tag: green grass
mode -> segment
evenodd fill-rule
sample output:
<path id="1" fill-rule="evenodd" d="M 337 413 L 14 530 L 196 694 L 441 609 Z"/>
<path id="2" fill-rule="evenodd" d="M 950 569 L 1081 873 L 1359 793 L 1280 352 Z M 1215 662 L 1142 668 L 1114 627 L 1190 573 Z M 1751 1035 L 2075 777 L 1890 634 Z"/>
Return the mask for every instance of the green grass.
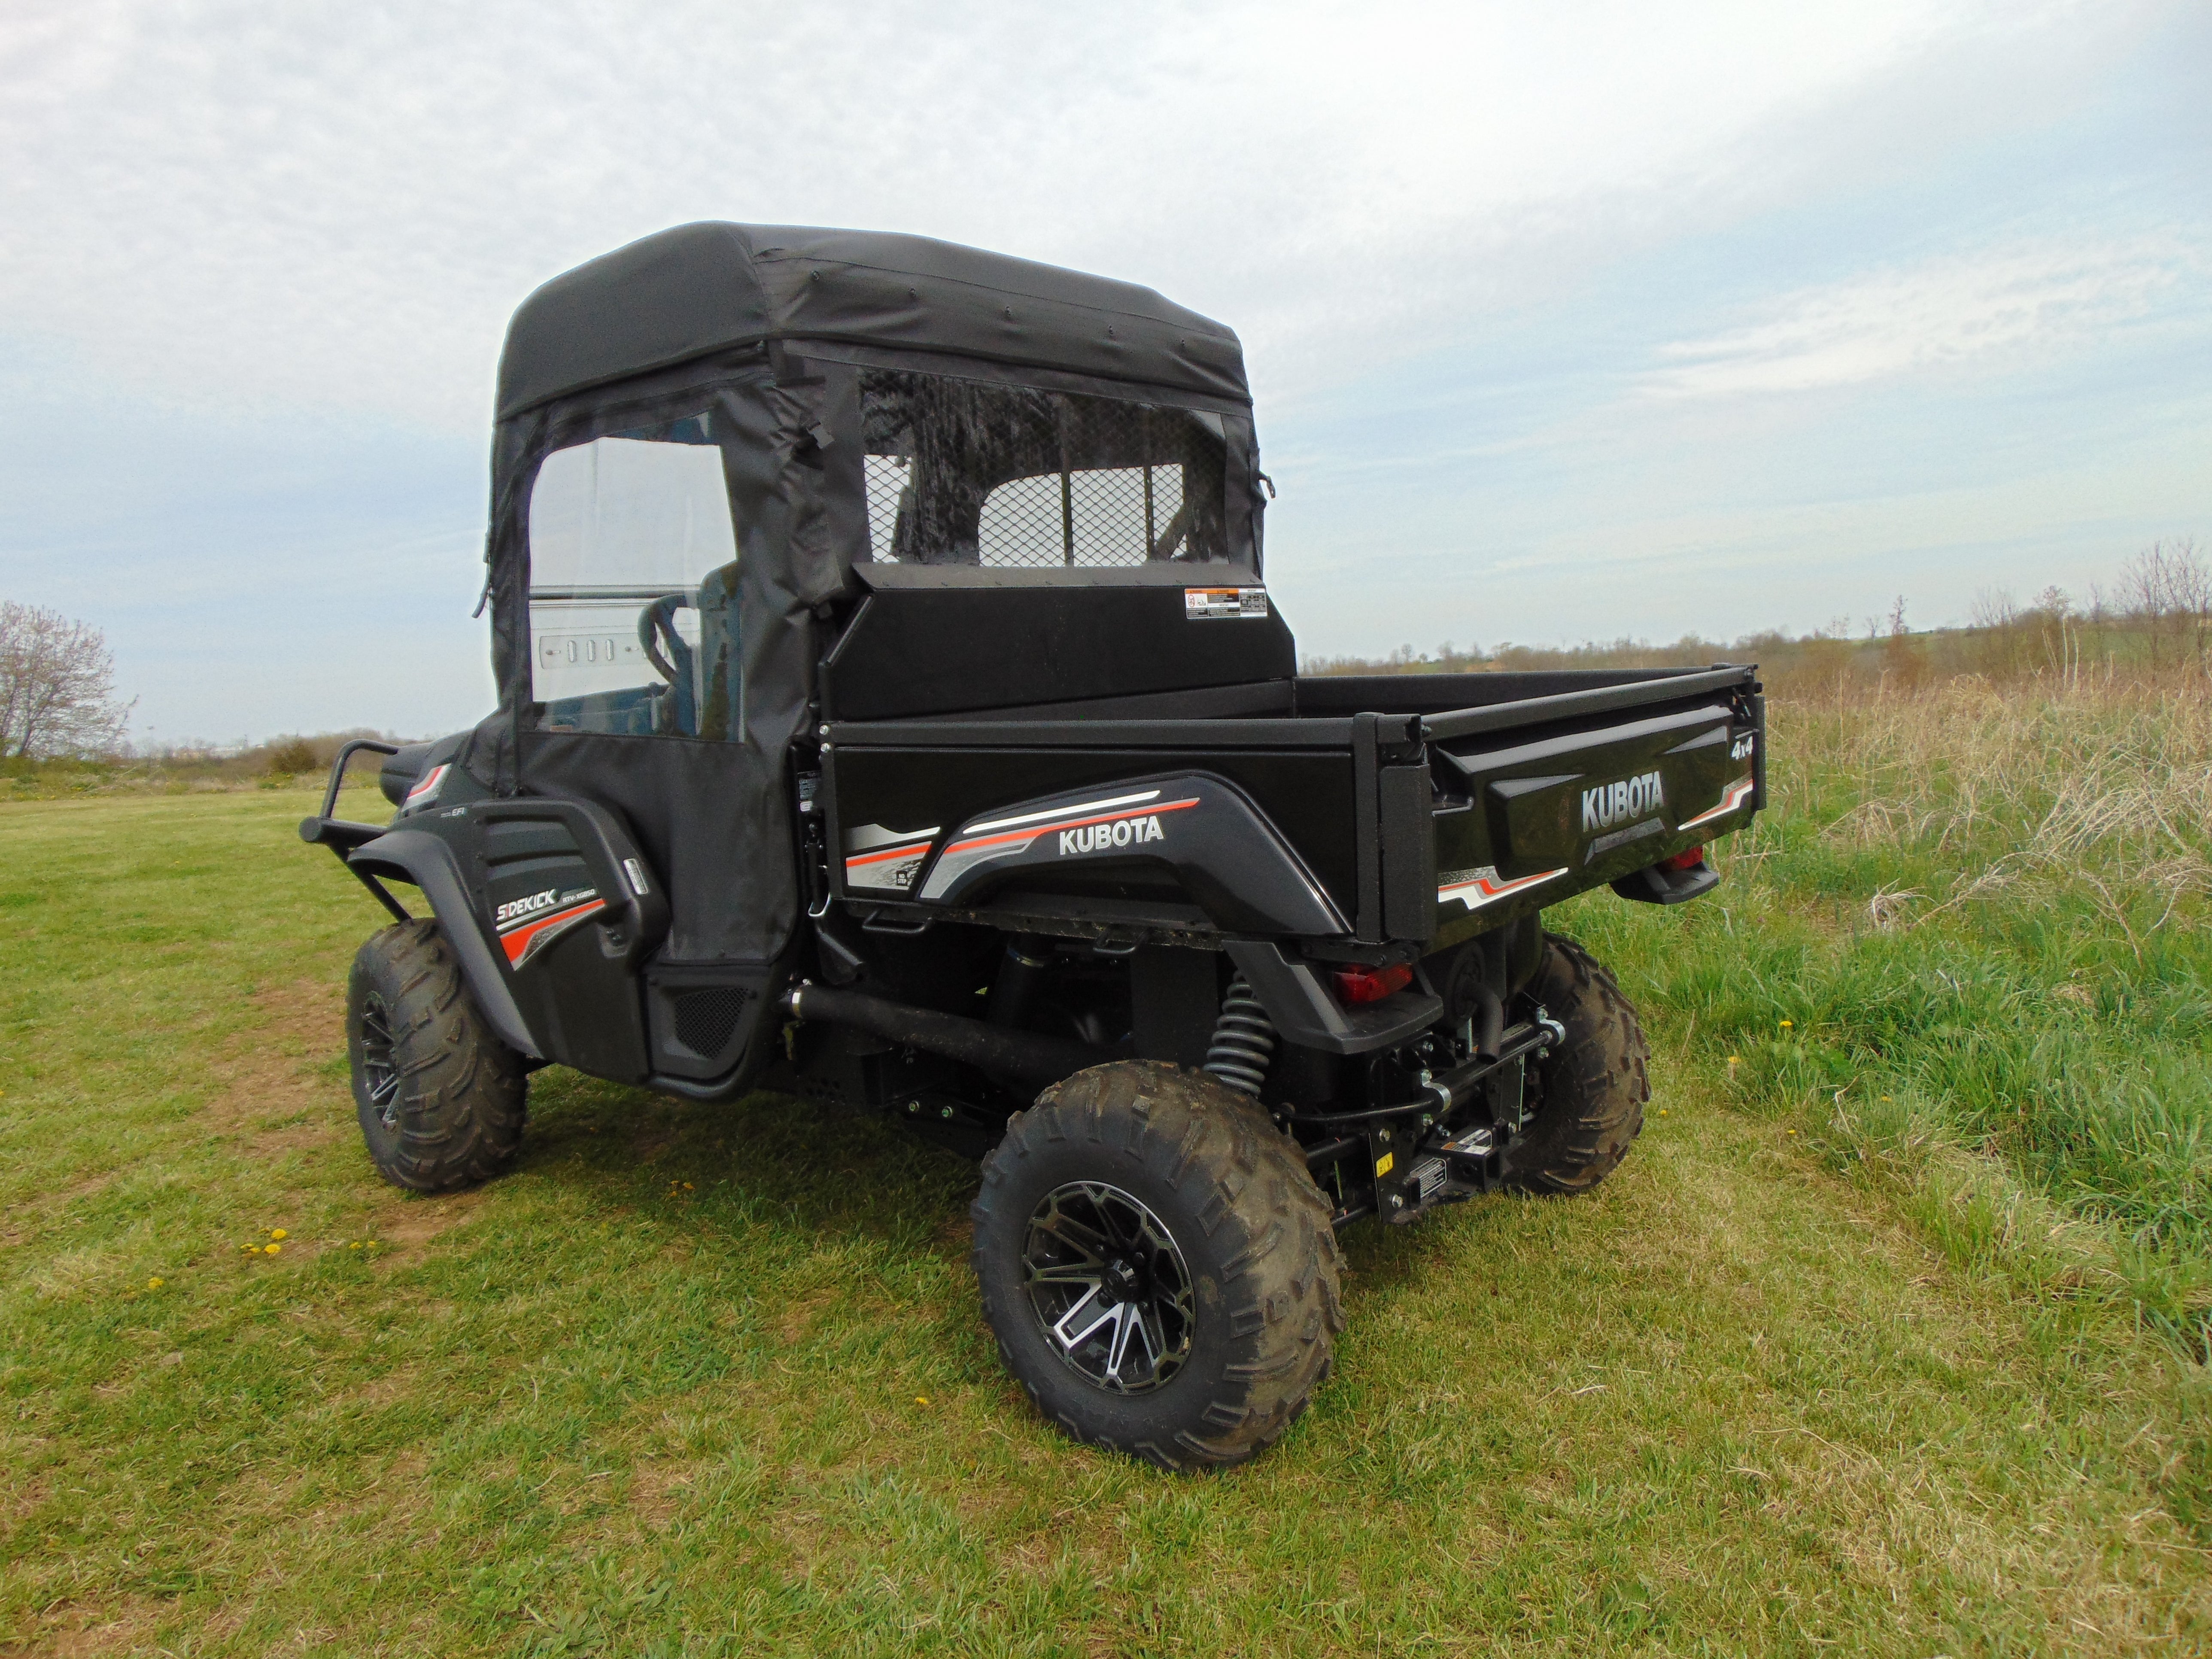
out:
<path id="1" fill-rule="evenodd" d="M 2157 864 L 2132 842 L 2096 854 L 2130 930 L 2069 908 L 2034 869 L 1910 927 L 2028 836 L 2033 812 L 1976 826 L 1972 860 L 1834 833 L 1874 774 L 1786 719 L 1779 809 L 1717 898 L 1666 914 L 1596 896 L 1558 918 L 1618 964 L 1654 1028 L 1660 1095 L 1636 1155 L 1589 1200 L 1474 1204 L 1401 1231 L 1355 1229 L 1337 1374 L 1284 1443 L 1255 1466 L 1209 1479 L 1169 1478 L 1068 1443 L 1039 1423 L 999 1368 L 963 1262 L 972 1170 L 872 1119 L 830 1118 L 775 1096 L 708 1109 L 544 1073 L 521 1167 L 479 1193 L 419 1201 L 380 1186 L 359 1152 L 339 1045 L 344 964 L 380 915 L 325 855 L 292 839 L 304 793 L 95 799 L 0 808 L 0 1650 L 224 1653 L 727 1653 L 2179 1652 L 2212 1639 L 2212 1417 L 2194 1364 L 2206 1218 L 2190 1141 L 2205 1109 L 2194 894 L 2160 927 L 2116 873 Z M 1927 893 L 1882 928 L 1852 921 L 1881 886 Z"/>

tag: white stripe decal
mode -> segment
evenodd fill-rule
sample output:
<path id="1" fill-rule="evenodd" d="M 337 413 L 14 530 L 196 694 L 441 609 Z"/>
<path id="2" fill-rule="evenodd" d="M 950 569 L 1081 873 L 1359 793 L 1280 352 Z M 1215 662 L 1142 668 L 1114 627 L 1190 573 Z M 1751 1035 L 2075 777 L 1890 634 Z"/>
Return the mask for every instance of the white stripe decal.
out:
<path id="1" fill-rule="evenodd" d="M 439 766 L 414 787 L 406 795 L 403 806 L 411 808 L 418 803 L 427 804 L 435 799 L 450 769 L 450 763 Z"/>
<path id="2" fill-rule="evenodd" d="M 967 825 L 960 833 L 963 841 L 993 830 L 1010 828 L 1050 818 L 1073 817 L 1155 799 L 1163 793 L 1155 788 L 1147 792 L 1069 805 Z"/>
<path id="3" fill-rule="evenodd" d="M 1471 878 L 1447 884 L 1437 890 L 1438 903 L 1461 902 L 1471 911 L 1569 872 L 1567 867 L 1508 880 L 1500 878 L 1493 867 L 1472 872 Z"/>
<path id="4" fill-rule="evenodd" d="M 1686 830 L 1727 815 L 1740 807 L 1755 787 L 1755 778 L 1747 777 L 1732 781 L 1725 787 L 1721 802 L 1717 805 L 1678 826 L 1678 830 Z"/>

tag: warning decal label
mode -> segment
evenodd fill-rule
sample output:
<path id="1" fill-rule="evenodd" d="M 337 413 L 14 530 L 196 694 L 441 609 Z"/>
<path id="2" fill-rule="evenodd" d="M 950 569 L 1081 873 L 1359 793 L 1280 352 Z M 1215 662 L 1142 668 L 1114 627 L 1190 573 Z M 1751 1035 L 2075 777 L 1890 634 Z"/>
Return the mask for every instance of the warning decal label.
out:
<path id="1" fill-rule="evenodd" d="M 1267 597 L 1264 587 L 1191 587 L 1185 590 L 1187 619 L 1245 619 L 1265 618 L 1268 614 Z"/>

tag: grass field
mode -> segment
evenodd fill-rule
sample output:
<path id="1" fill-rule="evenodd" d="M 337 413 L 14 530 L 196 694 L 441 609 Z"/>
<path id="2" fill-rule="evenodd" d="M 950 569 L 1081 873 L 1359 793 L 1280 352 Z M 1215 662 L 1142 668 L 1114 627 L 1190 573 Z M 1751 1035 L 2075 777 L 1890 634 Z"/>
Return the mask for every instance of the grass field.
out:
<path id="1" fill-rule="evenodd" d="M 1217 1478 L 1169 1479 L 1068 1443 L 1039 1423 L 998 1367 L 963 1262 L 971 1170 L 872 1120 L 833 1120 L 777 1097 L 703 1109 L 545 1073 L 520 1169 L 480 1192 L 418 1201 L 377 1183 L 357 1146 L 339 1039 L 344 965 L 381 913 L 293 830 L 304 792 L 125 797 L 0 805 L 0 1651 L 224 1653 L 2184 1653 L 2212 1642 L 2212 1409 L 2200 1367 L 2207 1316 L 2205 817 L 2212 714 L 2180 696 L 1996 700 L 1968 687 L 1921 699 L 1776 709 L 1773 809 L 1712 898 L 1668 913 L 1593 896 L 1554 915 L 1619 968 L 1653 1028 L 1659 1095 L 1636 1155 L 1590 1199 L 1470 1205 L 1402 1231 L 1354 1229 L 1337 1375 L 1279 1449 Z"/>

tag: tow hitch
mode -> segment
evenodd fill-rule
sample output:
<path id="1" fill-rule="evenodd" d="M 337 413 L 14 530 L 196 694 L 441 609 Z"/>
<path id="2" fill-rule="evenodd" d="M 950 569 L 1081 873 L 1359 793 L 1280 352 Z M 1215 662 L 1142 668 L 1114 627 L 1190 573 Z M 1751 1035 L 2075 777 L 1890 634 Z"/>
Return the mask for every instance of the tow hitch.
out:
<path id="1" fill-rule="evenodd" d="M 1532 1018 L 1504 1029 L 1492 1054 L 1481 1054 L 1443 1073 L 1419 1073 L 1419 1094 L 1410 1101 L 1355 1113 L 1294 1113 L 1291 1123 L 1343 1132 L 1339 1138 L 1312 1148 L 1308 1161 L 1318 1179 L 1338 1196 L 1337 1227 L 1373 1212 L 1395 1224 L 1407 1223 L 1438 1204 L 1464 1200 L 1502 1183 L 1505 1151 L 1526 1121 L 1524 1077 L 1527 1062 L 1565 1042 L 1565 1028 L 1540 1008 Z M 1371 1174 L 1371 1199 L 1359 1194 L 1358 1162 L 1363 1152 Z"/>

